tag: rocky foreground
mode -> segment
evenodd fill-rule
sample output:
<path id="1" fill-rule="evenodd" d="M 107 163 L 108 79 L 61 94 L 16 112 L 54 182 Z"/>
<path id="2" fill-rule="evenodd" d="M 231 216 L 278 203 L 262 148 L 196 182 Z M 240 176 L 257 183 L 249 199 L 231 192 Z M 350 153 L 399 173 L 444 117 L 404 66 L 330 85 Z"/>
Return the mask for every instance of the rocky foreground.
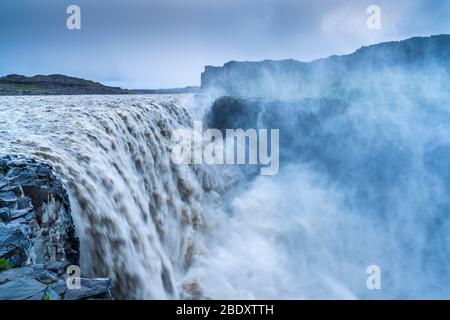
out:
<path id="1" fill-rule="evenodd" d="M 79 241 L 75 234 L 75 227 L 72 219 L 69 198 L 60 180 L 49 165 L 32 159 L 6 156 L 0 158 L 0 300 L 49 300 L 112 299 L 112 285 L 110 279 L 81 279 L 81 288 L 71 289 L 66 285 L 67 275 L 66 270 L 71 265 L 80 265 Z"/>

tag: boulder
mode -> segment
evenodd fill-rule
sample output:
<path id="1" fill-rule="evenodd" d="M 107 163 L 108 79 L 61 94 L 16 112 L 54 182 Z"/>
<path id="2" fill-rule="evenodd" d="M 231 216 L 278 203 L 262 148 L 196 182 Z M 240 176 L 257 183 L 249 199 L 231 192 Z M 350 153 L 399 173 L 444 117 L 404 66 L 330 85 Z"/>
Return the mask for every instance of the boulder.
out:
<path id="1" fill-rule="evenodd" d="M 94 299 L 92 298 L 101 299 L 112 299 L 112 289 L 111 280 L 106 278 L 93 279 L 89 279 L 81 278 L 81 289 L 72 289 L 66 290 L 64 297 L 65 300 L 71 300 Z"/>
<path id="2" fill-rule="evenodd" d="M 41 300 L 45 292 L 47 286 L 34 279 L 18 278 L 20 279 L 15 279 L 4 284 L 0 284 L 0 300 Z"/>

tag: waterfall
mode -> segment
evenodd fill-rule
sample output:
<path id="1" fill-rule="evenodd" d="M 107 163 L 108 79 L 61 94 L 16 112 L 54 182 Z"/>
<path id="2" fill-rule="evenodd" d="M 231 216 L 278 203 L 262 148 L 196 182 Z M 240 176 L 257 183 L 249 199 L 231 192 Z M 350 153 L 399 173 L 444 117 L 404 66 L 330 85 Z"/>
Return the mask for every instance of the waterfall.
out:
<path id="1" fill-rule="evenodd" d="M 110 276 L 114 282 L 116 298 L 153 298 L 164 299 L 188 296 L 192 284 L 186 285 L 183 293 L 183 277 L 190 266 L 194 256 L 202 251 L 201 234 L 209 227 L 205 217 L 210 206 L 217 205 L 218 194 L 224 190 L 218 175 L 211 175 L 206 168 L 199 166 L 174 166 L 170 160 L 171 133 L 174 128 L 184 127 L 190 128 L 192 120 L 190 114 L 183 106 L 182 97 L 162 96 L 158 98 L 129 96 L 61 96 L 57 97 L 20 97 L 2 98 L 0 109 L 0 137 L 3 143 L 0 147 L 0 154 L 21 154 L 50 162 L 63 178 L 69 193 L 78 235 L 81 241 L 81 272 L 90 276 Z"/>
<path id="2" fill-rule="evenodd" d="M 448 93 L 420 97 L 400 94 L 368 99 L 307 99 L 285 102 L 226 98 L 214 108 L 207 98 L 180 95 L 114 96 L 2 97 L 0 105 L 0 154 L 20 154 L 50 162 L 63 178 L 70 197 L 74 219 L 81 242 L 81 271 L 88 276 L 107 276 L 113 278 L 116 298 L 200 299 L 209 298 L 275 299 L 320 298 L 352 299 L 427 298 L 448 298 L 450 239 L 448 235 L 450 199 L 449 168 L 450 142 Z M 172 146 L 171 133 L 177 128 L 190 128 L 197 119 L 204 119 L 209 127 L 221 129 L 236 126 L 280 129 L 280 172 L 274 176 L 255 176 L 251 170 L 202 165 L 175 165 L 170 158 Z M 368 290 L 366 271 L 370 265 L 379 266 L 382 273 L 382 290 Z"/>

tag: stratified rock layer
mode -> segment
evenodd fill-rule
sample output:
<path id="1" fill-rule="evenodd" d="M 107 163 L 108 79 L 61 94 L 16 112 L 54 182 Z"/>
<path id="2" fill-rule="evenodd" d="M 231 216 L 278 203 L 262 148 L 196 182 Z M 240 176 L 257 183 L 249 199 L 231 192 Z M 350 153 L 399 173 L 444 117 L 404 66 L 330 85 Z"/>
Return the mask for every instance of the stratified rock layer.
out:
<path id="1" fill-rule="evenodd" d="M 66 285 L 66 268 L 70 265 L 79 265 L 79 241 L 75 234 L 75 227 L 72 219 L 69 198 L 60 180 L 49 165 L 35 160 L 7 156 L 0 158 L 0 299 L 16 300 L 33 299 L 89 299 L 96 298 L 107 299 L 112 297 L 111 283 L 110 279 L 81 279 L 81 288 L 69 290 Z"/>

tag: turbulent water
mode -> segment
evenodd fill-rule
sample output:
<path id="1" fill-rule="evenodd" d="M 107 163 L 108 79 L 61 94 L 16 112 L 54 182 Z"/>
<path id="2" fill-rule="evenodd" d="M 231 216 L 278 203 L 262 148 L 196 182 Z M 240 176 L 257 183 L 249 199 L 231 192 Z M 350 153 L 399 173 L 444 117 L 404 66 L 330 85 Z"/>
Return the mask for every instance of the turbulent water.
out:
<path id="1" fill-rule="evenodd" d="M 192 96 L 62 96 L 58 97 L 3 97 L 0 101 L 0 154 L 21 154 L 49 161 L 63 177 L 69 191 L 82 248 L 82 272 L 91 276 L 113 277 L 117 298 L 344 298 L 449 298 L 450 276 L 449 195 L 450 111 L 445 103 L 449 99 L 418 101 L 403 97 L 395 103 L 388 101 L 344 103 L 336 101 L 304 101 L 279 107 L 262 103 L 256 126 L 267 128 L 280 128 L 282 166 L 277 176 L 240 178 L 242 171 L 216 166 L 177 166 L 170 161 L 171 133 L 176 128 L 191 126 L 194 119 L 202 117 L 204 110 Z M 377 264 L 382 272 L 382 290 L 368 290 L 366 268 Z"/>
<path id="2" fill-rule="evenodd" d="M 188 112 L 180 103 L 180 99 L 168 96 L 159 98 L 116 96 L 81 96 L 77 97 L 28 97 L 2 98 L 0 109 L 0 154 L 20 154 L 46 160 L 63 176 L 69 191 L 82 248 L 82 273 L 93 276 L 111 276 L 114 280 L 117 298 L 179 298 L 183 287 L 183 277 L 193 258 L 201 248 L 202 242 L 197 239 L 207 225 L 204 221 L 205 210 L 216 202 L 221 189 L 216 177 L 199 167 L 175 166 L 170 161 L 171 133 L 174 128 L 190 127 L 191 118 Z M 189 285 L 185 291 L 189 294 Z"/>

